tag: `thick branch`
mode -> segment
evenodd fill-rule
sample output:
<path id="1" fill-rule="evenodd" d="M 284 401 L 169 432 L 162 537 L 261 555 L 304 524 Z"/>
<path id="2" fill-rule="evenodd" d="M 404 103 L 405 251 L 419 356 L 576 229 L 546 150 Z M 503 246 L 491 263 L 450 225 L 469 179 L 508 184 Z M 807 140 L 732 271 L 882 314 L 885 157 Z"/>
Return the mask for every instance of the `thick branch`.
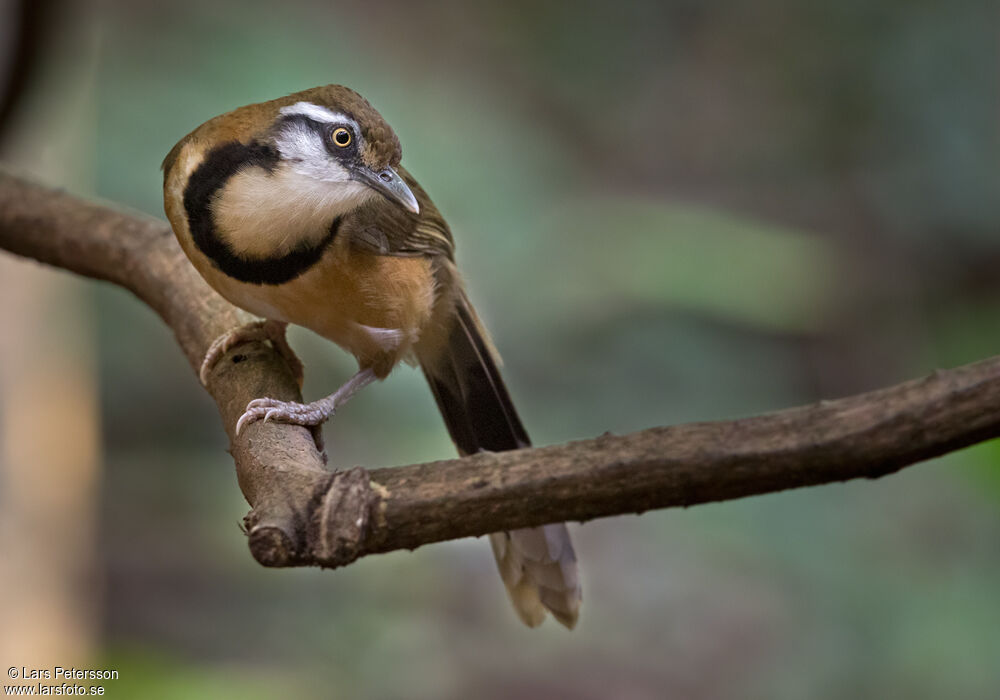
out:
<path id="1" fill-rule="evenodd" d="M 606 436 L 565 445 L 490 454 L 390 469 L 327 472 L 307 430 L 293 426 L 253 423 L 236 439 L 232 428 L 249 399 L 265 395 L 298 400 L 298 390 L 286 366 L 269 346 L 260 343 L 237 347 L 218 365 L 208 385 L 230 438 L 240 486 L 253 509 L 247 517 L 252 554 L 264 565 L 344 565 L 363 555 L 555 521 L 578 520 L 673 506 L 684 506 L 862 477 L 873 478 L 1000 434 L 1000 356 L 872 393 L 747 419 L 656 428 L 623 436 Z M 133 291 L 166 320 L 195 370 L 211 339 L 242 321 L 237 311 L 209 289 L 187 262 L 165 224 L 87 202 L 0 173 L 0 248 L 123 286 Z"/>

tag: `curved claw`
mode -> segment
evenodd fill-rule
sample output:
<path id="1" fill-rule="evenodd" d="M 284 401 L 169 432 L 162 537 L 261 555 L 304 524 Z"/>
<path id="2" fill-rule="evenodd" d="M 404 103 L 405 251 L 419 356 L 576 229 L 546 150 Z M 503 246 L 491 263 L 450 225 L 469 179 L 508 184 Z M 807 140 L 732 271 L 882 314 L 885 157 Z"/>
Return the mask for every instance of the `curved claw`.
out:
<path id="1" fill-rule="evenodd" d="M 251 412 L 247 411 L 248 412 L 244 412 L 238 420 L 235 431 L 235 435 L 238 437 L 243 427 L 250 422 L 252 422 L 255 418 Z"/>
<path id="2" fill-rule="evenodd" d="M 210 373 L 221 357 L 227 351 L 226 342 L 229 336 L 228 335 L 216 340 L 211 346 L 204 357 L 199 372 L 199 378 L 203 386 L 207 387 Z"/>
<path id="3" fill-rule="evenodd" d="M 209 372 L 214 363 L 210 363 L 207 354 L 205 359 L 204 359 L 199 371 L 199 379 L 203 386 L 207 386 L 208 382 Z"/>
<path id="4" fill-rule="evenodd" d="M 203 386 L 207 386 L 211 371 L 221 358 L 231 349 L 239 344 L 257 341 L 269 340 L 276 351 L 284 358 L 301 389 L 304 373 L 302 364 L 288 343 L 285 334 L 287 323 L 273 320 L 252 322 L 228 331 L 214 340 L 208 349 L 199 370 L 199 378 Z"/>
<path id="5" fill-rule="evenodd" d="M 267 337 L 264 330 L 266 322 L 258 321 L 231 329 L 214 340 L 207 350 L 199 371 L 199 378 L 203 385 L 207 386 L 211 371 L 225 353 L 238 344 L 255 341 Z"/>

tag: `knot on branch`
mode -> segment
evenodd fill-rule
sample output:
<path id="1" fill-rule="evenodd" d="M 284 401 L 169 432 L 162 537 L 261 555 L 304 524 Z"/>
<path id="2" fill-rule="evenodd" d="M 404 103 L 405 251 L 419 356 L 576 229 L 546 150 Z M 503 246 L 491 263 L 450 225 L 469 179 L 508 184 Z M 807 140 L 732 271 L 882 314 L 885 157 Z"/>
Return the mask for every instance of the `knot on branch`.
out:
<path id="1" fill-rule="evenodd" d="M 294 542 L 285 531 L 276 526 L 270 525 L 252 527 L 248 532 L 249 546 L 252 555 L 259 564 L 269 567 L 281 567 L 295 565 L 297 548 Z"/>
<path id="2" fill-rule="evenodd" d="M 327 487 L 319 492 L 317 502 L 312 510 L 307 538 L 314 561 L 322 566 L 333 568 L 350 564 L 363 552 L 365 539 L 369 532 L 369 525 L 381 502 L 381 497 L 372 486 L 368 472 L 359 466 L 345 471 L 334 473 Z"/>
<path id="3" fill-rule="evenodd" d="M 284 475 L 282 488 L 275 489 L 271 498 L 261 499 L 244 520 L 251 553 L 260 564 L 269 567 L 284 567 L 308 564 L 334 568 L 347 565 L 366 553 L 366 544 L 373 536 L 373 519 L 383 506 L 384 489 L 371 482 L 369 473 L 361 467 L 333 473 L 309 472 L 309 479 L 302 482 Z M 303 488 L 313 495 L 307 500 L 302 500 Z"/>

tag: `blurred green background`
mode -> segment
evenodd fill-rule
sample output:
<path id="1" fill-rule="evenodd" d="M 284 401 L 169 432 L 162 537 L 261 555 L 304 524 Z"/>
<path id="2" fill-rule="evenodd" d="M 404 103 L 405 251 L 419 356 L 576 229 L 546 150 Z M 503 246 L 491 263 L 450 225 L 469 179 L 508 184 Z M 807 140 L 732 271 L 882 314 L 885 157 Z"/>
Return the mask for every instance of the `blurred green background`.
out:
<path id="1" fill-rule="evenodd" d="M 736 417 L 868 390 L 1000 352 L 1000 165 L 996 3 L 915 1 L 539 3 L 276 2 L 108 2 L 66 3 L 48 16 L 42 56 L 3 144 L 6 161 L 44 180 L 162 217 L 160 160 L 177 140 L 201 122 L 236 106 L 335 81 L 356 88 L 379 109 L 401 138 L 404 160 L 451 223 L 468 286 L 505 359 L 508 384 L 537 445 L 664 424 Z M 100 427 L 89 573 L 73 586 L 91 611 L 83 646 L 91 664 L 119 668 L 122 680 L 107 683 L 110 697 L 557 698 L 1000 698 L 1000 448 L 991 442 L 874 482 L 857 482 L 574 526 L 586 601 L 577 630 L 522 628 L 509 608 L 486 541 L 461 541 L 365 559 L 341 571 L 265 570 L 252 560 L 236 524 L 245 513 L 217 413 L 163 325 L 147 308 L 120 289 L 79 281 L 63 291 L 85 326 L 76 337 L 96 382 Z M 420 373 L 402 367 L 388 381 L 364 392 L 325 429 L 333 465 L 387 466 L 450 457 L 454 452 Z M 352 358 L 306 331 L 290 335 L 306 364 L 306 397 L 324 396 L 354 371 Z"/>

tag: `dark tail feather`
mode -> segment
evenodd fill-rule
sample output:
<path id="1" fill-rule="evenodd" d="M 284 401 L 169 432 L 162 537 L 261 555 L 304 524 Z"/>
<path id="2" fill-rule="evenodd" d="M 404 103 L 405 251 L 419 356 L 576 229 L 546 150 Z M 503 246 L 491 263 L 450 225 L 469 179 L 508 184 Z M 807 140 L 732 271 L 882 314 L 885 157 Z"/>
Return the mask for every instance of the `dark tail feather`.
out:
<path id="1" fill-rule="evenodd" d="M 463 296 L 457 303 L 456 316 L 445 347 L 430 365 L 422 362 L 422 367 L 451 436 L 461 454 L 473 454 L 482 450 L 501 451 L 530 446 L 530 440 L 514 408 L 500 374 L 494 354 L 468 301 Z M 531 627 L 543 621 L 546 609 L 568 628 L 575 624 L 580 602 L 580 595 L 575 554 L 564 524 L 494 534 L 490 536 L 500 572 L 515 608 L 522 620 Z"/>
<path id="2" fill-rule="evenodd" d="M 530 440 L 515 410 L 501 377 L 491 349 L 484 338 L 471 309 L 466 302 L 458 304 L 456 320 L 451 330 L 447 346 L 433 368 L 422 367 L 436 399 L 452 439 L 462 454 L 473 454 L 481 450 L 500 451 L 530 446 Z"/>

